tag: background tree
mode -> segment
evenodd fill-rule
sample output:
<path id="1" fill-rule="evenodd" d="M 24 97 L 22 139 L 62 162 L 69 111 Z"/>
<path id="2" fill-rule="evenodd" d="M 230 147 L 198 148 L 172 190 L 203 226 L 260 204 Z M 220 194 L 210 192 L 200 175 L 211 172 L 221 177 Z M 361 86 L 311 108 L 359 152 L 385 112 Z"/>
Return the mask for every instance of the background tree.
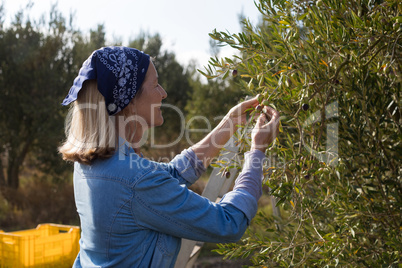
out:
<path id="1" fill-rule="evenodd" d="M 1 93 L 0 106 L 0 151 L 1 155 L 0 182 L 2 190 L 9 189 L 18 189 L 20 182 L 20 174 L 22 169 L 27 169 L 41 171 L 55 180 L 67 178 L 66 171 L 71 170 L 71 165 L 67 165 L 60 157 L 57 152 L 57 148 L 64 137 L 64 120 L 67 109 L 63 109 L 60 105 L 68 90 L 82 63 L 94 49 L 104 45 L 105 37 L 103 26 L 99 25 L 97 30 L 91 30 L 89 40 L 85 39 L 80 32 L 67 25 L 66 20 L 54 5 L 47 20 L 43 18 L 38 21 L 33 21 L 25 14 L 29 12 L 29 5 L 27 10 L 18 12 L 8 28 L 1 27 L 0 52 L 0 89 Z M 6 198 L 9 198 L 7 191 L 2 191 Z"/>
<path id="2" fill-rule="evenodd" d="M 208 80 L 206 84 L 197 74 L 195 67 L 188 67 L 195 73 L 192 75 L 191 84 L 193 90 L 185 108 L 187 121 L 189 143 L 193 144 L 197 142 L 216 126 L 232 107 L 248 94 L 245 91 L 239 84 L 237 76 L 232 79 L 222 80 L 223 79 Z"/>
<path id="3" fill-rule="evenodd" d="M 83 62 L 93 50 L 105 45 L 105 32 L 102 24 L 86 35 L 73 27 L 73 17 L 68 21 L 57 11 L 57 6 L 53 6 L 49 14 L 41 17 L 38 22 L 29 18 L 31 3 L 27 8 L 18 12 L 8 27 L 3 24 L 4 11 L 0 7 L 0 152 L 0 230 L 14 230 L 22 228 L 31 228 L 42 222 L 51 222 L 69 224 L 79 224 L 74 203 L 71 178 L 72 166 L 64 162 L 57 152 L 57 148 L 65 137 L 64 132 L 64 121 L 68 108 L 63 108 L 60 104 L 68 91 Z"/>
<path id="4" fill-rule="evenodd" d="M 261 212 L 254 222 L 254 228 L 241 244 L 221 245 L 219 252 L 227 257 L 251 257 L 255 266 L 280 267 L 323 267 L 327 266 L 358 267 L 401 266 L 402 181 L 401 176 L 401 88 L 402 4 L 397 0 L 379 1 L 342 1 L 326 0 L 310 1 L 260 0 L 256 5 L 263 16 L 263 22 L 255 28 L 245 19 L 243 32 L 236 34 L 215 31 L 210 36 L 241 51 L 243 56 L 220 60 L 211 59 L 211 65 L 205 70 L 207 77 L 226 76 L 235 68 L 243 79 L 242 84 L 248 87 L 249 94 L 261 94 L 267 105 L 271 105 L 281 112 L 281 132 L 276 142 L 265 152 L 275 164 L 265 166 L 266 184 L 277 199 L 282 211 L 282 219 Z M 247 134 L 241 141 L 247 150 Z"/>
<path id="5" fill-rule="evenodd" d="M 65 93 L 68 86 L 67 82 L 72 79 L 70 58 L 71 48 L 66 45 L 72 34 L 71 29 L 67 29 L 65 19 L 54 8 L 50 14 L 49 23 L 42 22 L 35 23 L 25 18 L 22 11 L 18 13 L 9 29 L 1 29 L 0 50 L 0 88 L 2 97 L 0 101 L 1 143 L 2 156 L 6 158 L 6 175 L 1 177 L 5 178 L 1 183 L 15 189 L 19 187 L 19 174 L 24 161 L 31 150 L 36 150 L 37 160 L 42 157 L 48 158 L 45 147 L 49 145 L 56 145 L 62 131 L 63 113 L 60 108 L 59 103 L 55 101 Z M 37 164 L 41 161 L 33 161 Z"/>

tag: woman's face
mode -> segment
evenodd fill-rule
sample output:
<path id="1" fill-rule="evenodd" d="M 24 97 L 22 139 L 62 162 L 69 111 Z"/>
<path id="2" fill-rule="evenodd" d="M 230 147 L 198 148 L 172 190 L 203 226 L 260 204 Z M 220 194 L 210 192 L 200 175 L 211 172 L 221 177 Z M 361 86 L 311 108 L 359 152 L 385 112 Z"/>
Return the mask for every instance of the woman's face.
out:
<path id="1" fill-rule="evenodd" d="M 158 80 L 158 75 L 154 65 L 152 62 L 150 62 L 145 79 L 142 86 L 142 90 L 139 95 L 134 98 L 135 115 L 139 117 L 139 119 L 142 124 L 146 123 L 147 127 L 151 127 L 158 126 L 162 125 L 164 120 L 162 114 L 161 110 L 162 100 L 166 98 L 167 94 L 165 90 L 159 85 Z"/>

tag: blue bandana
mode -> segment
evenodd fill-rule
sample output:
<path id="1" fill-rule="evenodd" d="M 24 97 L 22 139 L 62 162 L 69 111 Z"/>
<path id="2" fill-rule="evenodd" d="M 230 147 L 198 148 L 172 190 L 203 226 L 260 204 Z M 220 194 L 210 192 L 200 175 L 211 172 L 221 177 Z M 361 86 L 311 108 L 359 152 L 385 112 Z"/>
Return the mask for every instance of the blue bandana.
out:
<path id="1" fill-rule="evenodd" d="M 134 48 L 122 47 L 105 47 L 93 52 L 91 56 L 84 62 L 68 94 L 61 105 L 67 105 L 76 100 L 78 93 L 81 89 L 83 84 L 86 80 L 96 79 L 97 83 L 98 89 L 105 99 L 106 107 L 109 115 L 113 115 L 124 109 L 134 97 L 140 88 L 144 80 L 150 61 L 150 56 Z"/>

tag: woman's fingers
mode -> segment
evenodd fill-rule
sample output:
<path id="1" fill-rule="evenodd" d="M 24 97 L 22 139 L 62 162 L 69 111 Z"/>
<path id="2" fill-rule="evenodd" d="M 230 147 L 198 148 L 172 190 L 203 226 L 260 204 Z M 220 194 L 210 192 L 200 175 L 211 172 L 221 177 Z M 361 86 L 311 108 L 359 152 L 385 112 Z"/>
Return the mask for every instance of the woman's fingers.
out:
<path id="1" fill-rule="evenodd" d="M 248 100 L 242 102 L 235 106 L 229 111 L 229 115 L 232 117 L 240 116 L 244 114 L 249 108 L 256 107 L 258 104 L 257 96 Z"/>
<path id="2" fill-rule="evenodd" d="M 254 106 L 258 105 L 258 101 L 257 96 L 253 97 L 253 98 L 243 101 L 242 104 L 243 105 L 248 108 Z"/>
<path id="3" fill-rule="evenodd" d="M 267 114 L 269 116 L 271 120 L 270 121 L 274 120 L 275 121 L 279 121 L 279 119 L 280 115 L 278 111 L 277 111 L 271 107 L 269 106 L 265 106 L 265 114 Z"/>
<path id="4" fill-rule="evenodd" d="M 279 131 L 279 126 L 280 116 L 279 112 L 274 109 L 271 107 L 267 106 L 266 109 L 266 113 L 270 118 L 269 122 L 263 127 L 267 127 L 272 128 L 273 131 L 274 129 L 274 133 L 275 137 L 276 137 Z"/>
<path id="5" fill-rule="evenodd" d="M 272 108 L 267 106 L 266 109 L 266 111 L 262 113 L 261 114 L 258 119 L 257 124 L 259 126 L 263 128 L 266 126 L 270 125 L 268 124 L 274 125 L 275 123 L 275 125 L 279 123 L 280 114 L 276 110 Z"/>
<path id="6" fill-rule="evenodd" d="M 257 107 L 259 104 L 257 97 L 254 97 L 254 98 L 247 100 L 241 103 L 242 111 L 242 113 L 246 112 L 248 109 Z"/>
<path id="7" fill-rule="evenodd" d="M 276 137 L 279 132 L 279 113 L 274 109 L 270 107 L 267 107 L 266 112 L 260 114 L 256 121 L 256 124 L 252 132 L 252 140 L 253 144 L 252 147 L 263 151 L 274 141 Z"/>
<path id="8" fill-rule="evenodd" d="M 256 126 L 258 129 L 263 128 L 264 128 L 264 125 L 265 127 L 267 120 L 268 122 L 268 117 L 265 115 L 267 114 L 261 113 L 259 117 L 258 117 L 256 122 Z"/>
<path id="9" fill-rule="evenodd" d="M 244 111 L 252 107 L 254 107 L 258 105 L 258 101 L 257 97 L 255 97 L 244 101 L 241 103 L 240 104 L 241 113 L 242 113 L 246 112 Z"/>

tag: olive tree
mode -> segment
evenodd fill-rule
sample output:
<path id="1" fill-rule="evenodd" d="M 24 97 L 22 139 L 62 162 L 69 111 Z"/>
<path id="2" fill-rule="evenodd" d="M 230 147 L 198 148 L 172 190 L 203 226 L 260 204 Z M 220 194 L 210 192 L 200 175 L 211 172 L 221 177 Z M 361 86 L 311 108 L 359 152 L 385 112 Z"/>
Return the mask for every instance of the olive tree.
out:
<path id="1" fill-rule="evenodd" d="M 269 160 L 264 168 L 264 180 L 281 211 L 281 218 L 260 211 L 254 221 L 252 227 L 241 243 L 220 245 L 218 252 L 229 258 L 249 257 L 256 266 L 279 267 L 322 267 L 329 266 L 356 267 L 372 267 L 401 265 L 402 182 L 401 177 L 401 87 L 402 3 L 396 0 L 360 0 L 356 1 L 336 0 L 320 0 L 316 2 L 299 0 L 260 0 L 255 3 L 262 15 L 262 22 L 255 27 L 245 19 L 243 31 L 236 34 L 214 31 L 210 35 L 213 39 L 237 49 L 241 55 L 223 59 L 211 58 L 209 66 L 202 72 L 208 77 L 239 75 L 243 85 L 251 95 L 260 94 L 261 105 L 271 105 L 281 113 L 280 133 L 274 144 L 265 152 Z M 249 143 L 249 134 L 239 136 L 242 151 L 247 150 Z M 250 115 L 254 118 L 258 110 L 253 110 Z M 224 167 L 233 163 L 219 163 Z"/>
<path id="2" fill-rule="evenodd" d="M 9 26 L 2 25 L 2 19 L 5 15 L 0 7 L 0 155 L 0 190 L 4 193 L 4 188 L 19 189 L 21 172 L 25 170 L 39 170 L 54 178 L 65 179 L 65 172 L 71 170 L 71 166 L 64 163 L 56 150 L 64 136 L 64 118 L 67 112 L 66 108 L 62 108 L 61 103 L 71 86 L 72 82 L 84 60 L 94 48 L 104 45 L 105 40 L 103 26 L 98 26 L 98 30 L 91 30 L 89 41 L 73 27 L 54 5 L 48 16 L 43 15 L 38 21 L 30 19 L 30 4 L 27 10 L 22 10 L 16 13 L 14 18 Z M 5 194 L 6 199 L 10 195 Z"/>

